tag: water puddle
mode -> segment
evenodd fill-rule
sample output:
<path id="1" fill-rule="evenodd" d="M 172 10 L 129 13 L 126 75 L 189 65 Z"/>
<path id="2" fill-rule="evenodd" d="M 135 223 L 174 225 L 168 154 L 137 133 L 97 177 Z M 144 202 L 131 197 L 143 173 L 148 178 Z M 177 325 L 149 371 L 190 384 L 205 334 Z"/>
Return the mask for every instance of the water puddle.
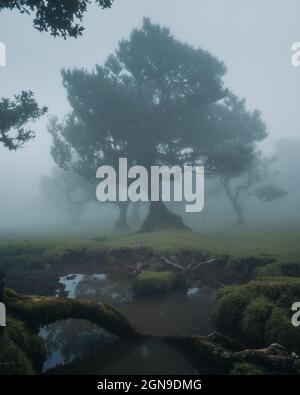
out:
<path id="1" fill-rule="evenodd" d="M 106 332 L 87 322 L 78 320 L 65 320 L 42 328 L 40 335 L 44 338 L 48 354 L 47 360 L 44 366 L 44 371 L 59 365 L 69 365 L 57 368 L 58 372 L 67 370 L 71 374 L 77 372 L 92 374 L 185 374 L 196 374 L 195 369 L 186 361 L 182 355 L 163 342 L 156 340 L 133 346 L 122 342 Z M 100 273 L 89 275 L 77 273 L 59 278 L 60 288 L 55 295 L 60 296 L 62 287 L 69 298 L 86 299 L 109 304 L 125 315 L 128 319 L 139 331 L 153 335 L 206 335 L 214 331 L 211 315 L 212 306 L 214 298 L 214 291 L 208 288 L 196 287 L 180 290 L 154 298 L 142 299 L 135 298 L 131 290 L 131 278 L 125 277 L 113 277 Z M 83 364 L 79 361 L 84 359 Z"/>
<path id="2" fill-rule="evenodd" d="M 113 302 L 120 303 L 124 303 L 132 300 L 133 296 L 132 292 L 130 290 L 130 283 L 125 279 L 112 279 L 104 274 L 99 273 L 91 275 L 83 274 L 71 274 L 60 278 L 59 283 L 64 286 L 64 291 L 69 298 L 88 299 L 106 303 Z M 55 294 L 58 296 L 62 293 L 58 289 Z"/>

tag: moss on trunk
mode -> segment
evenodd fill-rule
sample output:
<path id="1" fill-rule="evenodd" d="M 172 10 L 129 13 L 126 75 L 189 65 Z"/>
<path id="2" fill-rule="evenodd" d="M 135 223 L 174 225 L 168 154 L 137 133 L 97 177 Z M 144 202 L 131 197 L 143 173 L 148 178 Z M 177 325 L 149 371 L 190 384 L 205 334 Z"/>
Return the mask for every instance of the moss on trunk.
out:
<path id="1" fill-rule="evenodd" d="M 108 305 L 85 300 L 76 300 L 64 298 L 47 297 L 39 296 L 21 296 L 10 290 L 6 290 L 5 299 L 8 311 L 14 314 L 34 328 L 49 324 L 59 320 L 69 319 L 69 318 L 85 320 L 97 325 L 117 336 L 129 340 L 138 338 L 139 334 L 131 325 L 123 315 Z"/>

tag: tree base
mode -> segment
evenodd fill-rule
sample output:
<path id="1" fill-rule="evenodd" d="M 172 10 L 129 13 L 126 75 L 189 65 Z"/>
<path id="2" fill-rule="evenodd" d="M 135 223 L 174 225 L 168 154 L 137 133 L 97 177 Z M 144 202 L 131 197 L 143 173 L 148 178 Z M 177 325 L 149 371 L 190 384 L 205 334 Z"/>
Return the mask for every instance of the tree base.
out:
<path id="1" fill-rule="evenodd" d="M 139 232 L 150 232 L 158 230 L 175 229 L 187 229 L 181 217 L 180 216 L 169 211 L 165 205 L 161 202 L 151 202 L 148 215 L 139 230 Z"/>

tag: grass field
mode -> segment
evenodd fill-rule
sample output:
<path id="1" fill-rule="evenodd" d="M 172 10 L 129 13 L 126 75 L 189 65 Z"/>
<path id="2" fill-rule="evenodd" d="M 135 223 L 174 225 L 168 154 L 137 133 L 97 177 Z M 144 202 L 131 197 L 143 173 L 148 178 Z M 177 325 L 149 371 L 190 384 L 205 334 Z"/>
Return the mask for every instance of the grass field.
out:
<path id="1" fill-rule="evenodd" d="M 92 254 L 104 249 L 133 248 L 143 247 L 159 251 L 173 252 L 185 250 L 200 251 L 210 255 L 228 255 L 239 258 L 248 256 L 269 257 L 292 262 L 300 262 L 300 226 L 291 226 L 232 228 L 225 231 L 200 233 L 187 230 L 181 231 L 163 231 L 151 233 L 92 233 L 60 233 L 42 234 L 22 235 L 0 236 L 0 255 L 60 255 L 66 250 L 79 251 L 83 250 Z M 105 235 L 106 241 L 98 240 Z"/>

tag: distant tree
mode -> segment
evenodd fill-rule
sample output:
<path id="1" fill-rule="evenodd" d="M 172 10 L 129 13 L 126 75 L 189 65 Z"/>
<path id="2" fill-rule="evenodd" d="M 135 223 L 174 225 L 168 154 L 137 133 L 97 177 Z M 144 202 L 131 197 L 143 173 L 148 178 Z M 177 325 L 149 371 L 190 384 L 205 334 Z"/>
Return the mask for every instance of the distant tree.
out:
<path id="1" fill-rule="evenodd" d="M 53 171 L 52 176 L 42 175 L 40 179 L 40 188 L 43 195 L 49 202 L 69 216 L 72 225 L 77 226 L 80 222 L 86 204 L 94 198 L 89 184 L 81 177 L 77 174 L 72 172 L 66 172 L 58 168 Z"/>
<path id="2" fill-rule="evenodd" d="M 62 36 L 63 38 L 72 37 L 76 37 L 82 34 L 84 28 L 81 23 L 88 6 L 91 2 L 91 0 L 1 0 L 0 5 L 0 12 L 5 9 L 15 9 L 24 14 L 34 15 L 33 24 L 38 31 L 50 31 L 50 34 L 54 36 Z M 104 9 L 112 7 L 113 0 L 95 0 L 95 3 Z"/>
<path id="3" fill-rule="evenodd" d="M 104 165 L 111 165 L 117 168 L 119 157 L 127 156 L 121 141 L 117 144 L 109 138 L 109 130 L 107 136 L 100 142 L 98 133 L 98 124 L 83 122 L 81 118 L 75 116 L 76 112 L 74 109 L 74 113 L 69 115 L 63 123 L 59 123 L 57 119 L 53 118 L 50 123 L 48 129 L 53 138 L 53 144 L 51 150 L 52 156 L 57 165 L 67 173 L 75 173 L 86 181 L 88 188 L 92 189 L 91 199 L 96 200 L 96 171 L 99 166 Z M 113 228 L 118 231 L 125 231 L 129 229 L 127 218 L 127 210 L 129 206 L 129 202 L 116 202 L 115 204 L 119 210 L 119 216 Z M 100 110 L 102 104 L 99 100 L 98 104 Z"/>
<path id="4" fill-rule="evenodd" d="M 63 72 L 63 82 L 68 94 L 68 99 L 73 109 L 63 128 L 56 128 L 52 153 L 59 166 L 71 167 L 75 171 L 88 171 L 89 177 L 95 177 L 97 167 L 103 163 L 114 165 L 121 156 L 128 157 L 129 164 L 143 165 L 149 170 L 152 165 L 163 164 L 170 166 L 188 163 L 194 159 L 194 149 L 190 135 L 200 133 L 201 117 L 209 103 L 213 103 L 223 98 L 227 92 L 223 86 L 222 78 L 226 70 L 224 64 L 207 52 L 200 49 L 196 49 L 175 39 L 167 29 L 151 23 L 149 19 L 144 19 L 143 27 L 132 32 L 129 40 L 121 41 L 116 52 L 108 58 L 104 66 L 97 66 L 92 73 L 76 69 Z M 141 227 L 142 232 L 161 228 L 184 227 L 182 219 L 167 209 L 163 202 L 151 202 L 148 216 Z"/>
<path id="5" fill-rule="evenodd" d="M 11 100 L 7 98 L 0 98 L 0 144 L 1 144 L 10 150 L 16 150 L 20 148 L 28 141 L 34 138 L 34 132 L 30 127 L 26 127 L 27 123 L 34 121 L 47 112 L 47 108 L 45 107 L 40 108 L 35 100 L 32 91 L 27 92 L 23 91 L 18 95 L 15 95 L 14 100 Z"/>
<path id="6" fill-rule="evenodd" d="M 218 176 L 228 198 L 236 215 L 238 224 L 244 224 L 244 209 L 241 201 L 241 197 L 243 193 L 249 196 L 254 196 L 263 201 L 271 201 L 277 199 L 286 195 L 286 192 L 281 188 L 269 185 L 262 185 L 268 178 L 268 174 L 270 167 L 273 162 L 274 158 L 264 158 L 258 148 L 258 143 L 267 137 L 266 127 L 261 118 L 260 112 L 256 110 L 252 112 L 247 110 L 244 99 L 240 99 L 231 93 L 222 101 L 223 102 L 212 105 L 209 111 L 203 126 L 206 132 L 200 139 L 199 145 L 200 157 L 205 165 L 207 170 L 214 176 Z M 202 144 L 204 138 L 207 144 Z"/>

